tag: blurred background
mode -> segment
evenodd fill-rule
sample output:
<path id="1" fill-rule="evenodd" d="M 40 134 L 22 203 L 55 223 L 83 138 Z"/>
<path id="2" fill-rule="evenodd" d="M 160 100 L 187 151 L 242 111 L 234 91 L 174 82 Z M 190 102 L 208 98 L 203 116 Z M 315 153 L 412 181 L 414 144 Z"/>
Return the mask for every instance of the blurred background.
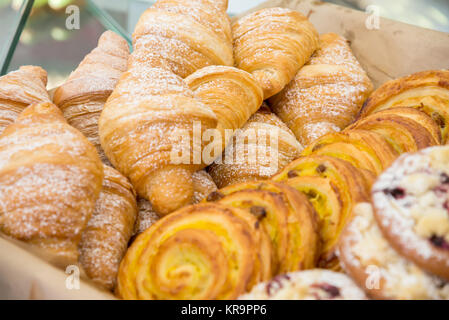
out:
<path id="1" fill-rule="evenodd" d="M 139 16 L 154 1 L 146 0 L 0 0 L 0 65 L 2 74 L 25 64 L 35 64 L 44 67 L 49 73 L 49 88 L 55 87 L 65 80 L 70 73 L 79 63 L 86 54 L 95 47 L 100 34 L 107 29 L 111 29 L 129 39 Z M 329 2 L 359 10 L 365 10 L 368 5 L 375 5 L 379 7 L 381 16 L 426 28 L 442 31 L 449 32 L 449 0 L 327 0 Z M 266 0 L 230 0 L 229 11 L 230 15 L 238 15 L 261 3 Z M 80 24 L 81 28 L 77 30 L 68 30 L 66 26 L 66 7 L 76 5 L 79 9 Z"/>

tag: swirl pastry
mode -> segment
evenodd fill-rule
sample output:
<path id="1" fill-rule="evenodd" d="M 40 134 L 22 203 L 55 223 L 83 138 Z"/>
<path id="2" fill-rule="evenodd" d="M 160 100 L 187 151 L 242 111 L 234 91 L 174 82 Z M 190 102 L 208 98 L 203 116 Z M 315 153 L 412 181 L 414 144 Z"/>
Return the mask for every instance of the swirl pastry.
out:
<path id="1" fill-rule="evenodd" d="M 226 149 L 222 157 L 215 161 L 207 170 L 219 188 L 242 182 L 255 181 L 269 178 L 298 156 L 302 150 L 302 146 L 298 142 L 288 127 L 264 104 L 249 120 L 241 130 L 236 133 L 231 142 Z"/>
<path id="2" fill-rule="evenodd" d="M 396 250 L 422 268 L 449 281 L 449 226 L 448 205 L 449 183 L 449 146 L 428 148 L 414 154 L 406 154 L 402 156 L 386 171 L 382 174 L 373 186 L 372 195 L 375 216 L 383 233 Z"/>
<path id="3" fill-rule="evenodd" d="M 366 102 L 361 114 L 362 118 L 379 111 L 400 106 L 415 108 L 424 112 L 430 116 L 436 122 L 440 129 L 443 143 L 446 143 L 449 135 L 449 70 L 430 70 L 417 73 L 387 82 L 377 89 L 369 98 Z"/>
<path id="4" fill-rule="evenodd" d="M 382 135 L 399 154 L 406 152 L 415 152 L 420 149 L 435 145 L 439 145 L 441 141 L 441 137 L 439 129 L 435 122 L 423 112 L 409 107 L 396 107 L 398 108 L 387 109 L 365 117 L 360 119 L 352 125 L 348 127 L 346 131 L 356 129 L 366 130 L 378 133 Z"/>
<path id="5" fill-rule="evenodd" d="M 444 281 L 421 270 L 417 265 L 398 254 L 384 237 L 375 220 L 370 203 L 361 203 L 354 207 L 354 218 L 344 231 L 339 246 L 339 255 L 344 269 L 354 280 L 373 299 L 399 299 L 406 300 L 415 299 L 419 300 L 426 299 L 449 299 L 449 286 Z"/>
<path id="6" fill-rule="evenodd" d="M 260 84 L 264 92 L 264 100 L 279 92 L 290 82 L 298 71 L 308 60 L 319 45 L 319 34 L 305 16 L 296 11 L 285 8 L 268 8 L 250 14 L 239 19 L 232 25 L 234 41 L 234 48 L 235 62 L 237 67 L 253 74 Z"/>
<path id="7" fill-rule="evenodd" d="M 328 270 L 314 269 L 280 275 L 267 282 L 259 284 L 253 288 L 250 292 L 239 297 L 240 300 L 365 300 L 366 297 L 363 291 L 346 275 Z"/>
<path id="8" fill-rule="evenodd" d="M 394 161 L 399 155 L 380 133 L 363 130 L 345 130 L 344 132 L 338 133 L 331 133 L 323 136 L 307 147 L 302 153 L 303 156 L 314 155 L 324 155 L 336 157 L 349 162 L 357 168 L 368 170 L 378 175 Z"/>
<path id="9" fill-rule="evenodd" d="M 353 121 L 373 89 L 373 84 L 352 53 L 347 40 L 335 33 L 327 33 L 320 36 L 320 47 L 305 66 L 301 68 L 294 78 L 283 91 L 270 99 L 270 105 L 272 109 L 287 125 L 293 131 L 300 143 L 307 145 L 327 133 L 341 131 Z"/>
<path id="10" fill-rule="evenodd" d="M 185 207 L 163 218 L 139 236 L 132 244 L 120 266 L 117 291 L 122 299 L 233 299 L 250 289 L 256 282 L 268 280 L 271 275 L 271 246 L 267 235 L 259 225 L 258 219 L 246 211 L 214 203 L 208 203 Z"/>
<path id="11" fill-rule="evenodd" d="M 14 71 L 0 77 L 0 135 L 7 126 L 14 122 L 20 113 L 29 105 L 42 102 L 50 102 L 50 98 L 46 89 L 47 81 L 47 75 L 46 71 L 39 67 L 35 66 L 23 66 L 18 70 Z"/>
<path id="12" fill-rule="evenodd" d="M 127 179 L 114 169 L 108 166 L 104 166 L 104 177 L 102 189 L 93 214 L 88 223 L 87 227 L 84 231 L 82 237 L 79 247 L 80 255 L 79 260 L 88 277 L 100 285 L 110 290 L 114 288 L 116 283 L 116 279 L 120 262 L 126 252 L 132 233 L 137 214 L 137 207 L 136 203 L 135 192 Z"/>
<path id="13" fill-rule="evenodd" d="M 222 202 L 232 206 L 243 207 L 255 214 L 265 213 L 260 209 L 264 209 L 268 219 L 262 216 L 262 221 L 271 237 L 274 249 L 278 251 L 278 260 L 277 273 L 282 273 L 312 268 L 315 266 L 319 251 L 317 220 L 316 214 L 313 208 L 307 199 L 303 194 L 284 184 L 268 181 L 262 182 L 251 182 L 238 184 L 226 187 L 210 194 L 205 201 L 214 202 Z M 272 198 L 273 205 L 261 204 L 259 198 Z M 286 250 L 284 254 L 284 244 L 286 238 Z M 280 204 L 279 199 L 282 199 L 284 206 Z M 285 217 L 279 214 L 286 213 Z M 281 209 L 275 209 L 276 206 Z M 287 211 L 284 210 L 286 205 Z M 285 228 L 283 227 L 286 220 Z"/>
<path id="14" fill-rule="evenodd" d="M 252 75 L 242 70 L 233 67 L 221 66 L 210 66 L 199 70 L 185 79 L 190 88 L 194 91 L 195 97 L 211 108 L 217 116 L 218 123 L 217 128 L 221 135 L 218 143 L 221 143 L 214 158 L 220 155 L 234 133 L 234 130 L 240 129 L 259 108 L 262 104 L 263 100 L 263 93 L 261 88 Z"/>
<path id="15" fill-rule="evenodd" d="M 153 209 L 150 202 L 142 198 L 138 198 L 138 215 L 133 234 L 137 235 L 143 232 L 161 218 Z M 194 190 L 193 203 L 198 203 L 211 193 L 217 190 L 217 187 L 210 176 L 206 171 L 203 170 L 196 172 L 192 175 L 193 180 Z"/>
<path id="16" fill-rule="evenodd" d="M 27 242 L 54 257 L 54 262 L 64 266 L 76 263 L 78 256 L 77 246 L 95 208 L 95 203 L 101 190 L 103 175 L 103 166 L 93 145 L 78 131 L 66 123 L 60 110 L 50 102 L 28 106 L 19 116 L 14 123 L 7 128 L 0 137 L 0 231 L 14 238 Z"/>
<path id="17" fill-rule="evenodd" d="M 98 132 L 98 121 L 101 112 L 107 99 L 112 92 L 121 75 L 126 70 L 129 53 L 129 48 L 127 42 L 121 37 L 111 31 L 107 31 L 101 35 L 97 47 L 85 57 L 78 67 L 70 76 L 66 82 L 56 90 L 53 99 L 55 104 L 59 106 L 63 113 L 69 124 L 81 131 L 96 147 L 99 154 L 104 163 L 109 163 L 101 147 Z"/>
<path id="18" fill-rule="evenodd" d="M 232 36 L 230 20 L 226 13 L 227 5 L 227 0 L 212 1 L 208 0 L 158 0 L 155 4 L 144 12 L 138 22 L 133 34 L 133 45 L 134 51 L 130 59 L 130 66 L 146 64 L 155 67 L 162 67 L 183 78 L 206 66 L 215 65 L 221 65 L 234 66 L 232 42 Z"/>

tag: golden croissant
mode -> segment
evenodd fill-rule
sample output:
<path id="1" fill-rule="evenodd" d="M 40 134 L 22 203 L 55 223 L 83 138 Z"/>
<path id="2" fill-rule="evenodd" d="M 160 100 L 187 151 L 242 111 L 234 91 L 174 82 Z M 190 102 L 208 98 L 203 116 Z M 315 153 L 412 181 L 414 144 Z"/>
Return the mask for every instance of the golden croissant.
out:
<path id="1" fill-rule="evenodd" d="M 81 131 L 96 147 L 99 154 L 103 162 L 108 163 L 107 159 L 101 147 L 98 132 L 98 121 L 100 114 L 107 99 L 113 90 L 120 77 L 127 67 L 127 62 L 129 54 L 129 48 L 127 42 L 122 38 L 111 31 L 107 31 L 101 35 L 97 47 L 85 57 L 78 67 L 70 76 L 66 82 L 55 91 L 53 101 L 59 106 L 63 113 L 69 124 Z"/>
<path id="2" fill-rule="evenodd" d="M 120 262 L 127 250 L 129 241 L 132 235 L 137 213 L 137 208 L 135 191 L 127 179 L 114 169 L 105 165 L 104 168 L 104 177 L 102 189 L 99 197 L 96 203 L 95 210 L 87 225 L 82 235 L 82 239 L 79 246 L 80 255 L 79 260 L 87 275 L 95 282 L 107 289 L 111 290 L 115 287 L 118 270 Z"/>
<path id="3" fill-rule="evenodd" d="M 215 203 L 207 203 L 185 207 L 163 218 L 137 237 L 122 260 L 119 270 L 117 292 L 122 299 L 172 300 L 177 299 L 234 299 L 251 288 L 257 283 L 271 278 L 271 244 L 267 235 L 259 225 L 257 218 L 247 211 Z"/>
<path id="4" fill-rule="evenodd" d="M 352 53 L 346 39 L 333 33 L 328 33 L 320 37 L 321 44 L 310 60 L 296 75 L 283 91 L 270 99 L 270 105 L 272 109 L 287 125 L 293 131 L 300 143 L 307 145 L 327 133 L 340 131 L 353 122 L 361 107 L 373 89 L 372 83 Z"/>
<path id="5" fill-rule="evenodd" d="M 247 123 L 235 136 L 225 151 L 222 157 L 215 161 L 208 169 L 210 174 L 219 188 L 221 188 L 236 183 L 268 179 L 298 156 L 303 148 L 288 127 L 265 105 L 251 117 Z"/>
<path id="6" fill-rule="evenodd" d="M 226 13 L 227 5 L 227 0 L 212 1 L 208 0 L 159 0 L 142 14 L 133 33 L 133 44 L 134 52 L 130 59 L 130 66 L 145 64 L 157 67 L 163 67 L 184 78 L 201 68 L 211 65 L 223 65 L 232 66 L 234 63 L 232 43 L 231 26 L 229 17 Z"/>
<path id="7" fill-rule="evenodd" d="M 66 123 L 60 110 L 52 103 L 43 103 L 29 106 L 20 114 L 15 123 L 9 126 L 0 137 L 0 230 L 7 235 L 26 242 L 53 256 L 58 264 L 64 265 L 76 263 L 78 256 L 77 247 L 83 232 L 94 210 L 96 201 L 101 190 L 103 175 L 103 167 L 95 148 L 80 132 Z"/>
<path id="8" fill-rule="evenodd" d="M 0 135 L 6 127 L 15 121 L 18 116 L 25 108 L 31 104 L 43 102 L 50 102 L 50 98 L 46 89 L 47 81 L 47 72 L 41 68 L 36 66 L 23 66 L 17 70 L 0 77 Z"/>
<path id="9" fill-rule="evenodd" d="M 284 8 L 268 8 L 246 15 L 235 22 L 232 27 L 233 31 L 235 62 L 237 67 L 253 74 L 263 88 L 265 100 L 281 91 L 293 78 L 300 68 L 307 62 L 314 51 L 319 47 L 319 37 L 318 33 L 306 17 L 297 11 Z"/>

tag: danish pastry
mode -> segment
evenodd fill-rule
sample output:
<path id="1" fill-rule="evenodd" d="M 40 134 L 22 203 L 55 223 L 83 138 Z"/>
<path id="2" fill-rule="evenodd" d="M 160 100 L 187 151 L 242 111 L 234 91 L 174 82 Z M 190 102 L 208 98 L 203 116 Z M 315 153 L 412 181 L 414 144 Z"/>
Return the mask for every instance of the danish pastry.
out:
<path id="1" fill-rule="evenodd" d="M 449 113 L 448 109 L 449 103 L 449 70 L 430 70 L 417 73 L 387 82 L 377 89 L 369 98 L 366 102 L 361 114 L 362 118 L 379 111 L 400 106 L 415 108 L 424 112 L 430 116 L 439 126 L 441 133 L 443 144 L 447 142 L 449 131 Z"/>
<path id="2" fill-rule="evenodd" d="M 402 156 L 387 170 L 382 174 L 373 186 L 372 193 L 372 199 L 376 218 L 379 222 L 379 226 L 393 247 L 399 252 L 425 270 L 443 278 L 449 281 L 449 226 L 448 205 L 449 181 L 449 146 L 428 148 L 414 154 L 406 154 Z"/>
<path id="3" fill-rule="evenodd" d="M 259 284 L 253 288 L 250 292 L 239 297 L 240 300 L 365 300 L 367 299 L 363 291 L 346 275 L 328 270 L 316 269 L 296 272 L 280 275 L 267 282 Z"/>
<path id="4" fill-rule="evenodd" d="M 361 203 L 354 207 L 354 218 L 343 232 L 339 246 L 339 255 L 343 268 L 370 297 L 376 299 L 399 299 L 403 300 L 418 299 L 449 299 L 449 286 L 442 280 L 423 271 L 416 265 L 397 253 L 383 236 L 375 220 L 371 203 Z"/>
<path id="5" fill-rule="evenodd" d="M 268 181 L 261 182 L 251 182 L 232 185 L 211 193 L 205 200 L 210 202 L 221 201 L 230 205 L 245 206 L 254 202 L 251 197 L 256 194 L 266 196 L 267 192 L 274 198 L 278 199 L 282 199 L 283 204 L 287 207 L 287 215 L 285 218 L 278 216 L 279 212 L 272 211 L 273 216 L 278 218 L 282 221 L 286 220 L 286 229 L 282 235 L 287 238 L 287 249 L 283 259 L 279 260 L 278 273 L 282 273 L 312 268 L 315 266 L 319 252 L 317 217 L 314 209 L 307 199 L 303 194 L 284 184 Z M 278 245 L 281 235 L 273 234 L 276 227 L 271 224 L 282 226 L 284 222 L 266 220 L 264 223 L 271 232 L 273 247 L 284 247 Z M 279 207 L 284 208 L 277 200 L 274 200 Z M 242 195 L 248 195 L 247 203 Z M 255 207 L 254 211 L 262 211 Z M 283 208 L 281 212 L 286 212 Z M 242 201 L 234 201 L 238 199 Z"/>
<path id="6" fill-rule="evenodd" d="M 308 61 L 312 54 L 319 47 L 319 36 L 317 31 L 304 15 L 296 11 L 285 8 L 268 8 L 252 13 L 241 18 L 232 25 L 233 34 L 235 62 L 237 67 L 253 74 L 260 84 L 264 92 L 264 101 L 279 92 L 290 82 L 301 67 Z"/>
<path id="7" fill-rule="evenodd" d="M 287 125 L 294 133 L 301 144 L 307 145 L 327 133 L 340 131 L 353 122 L 364 102 L 373 90 L 373 86 L 367 75 L 353 55 L 346 39 L 334 33 L 327 33 L 320 36 L 320 47 L 313 55 L 310 60 L 296 75 L 283 91 L 270 99 L 270 105 L 272 109 Z"/>
<path id="8" fill-rule="evenodd" d="M 208 203 L 185 207 L 163 218 L 137 237 L 129 249 L 120 266 L 117 291 L 119 296 L 124 299 L 234 299 L 248 290 L 257 282 L 269 280 L 271 273 L 271 244 L 266 233 L 260 226 L 256 217 L 244 210 L 213 203 Z"/>

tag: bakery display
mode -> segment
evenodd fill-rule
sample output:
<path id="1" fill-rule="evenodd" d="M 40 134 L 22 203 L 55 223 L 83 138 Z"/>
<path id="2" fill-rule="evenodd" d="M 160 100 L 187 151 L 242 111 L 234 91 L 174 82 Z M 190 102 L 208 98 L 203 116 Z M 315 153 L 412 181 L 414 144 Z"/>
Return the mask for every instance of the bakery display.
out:
<path id="1" fill-rule="evenodd" d="M 353 121 L 373 89 L 373 85 L 367 75 L 354 56 L 346 39 L 334 33 L 327 33 L 320 36 L 320 46 L 303 68 L 299 71 L 291 82 L 278 94 L 270 99 L 270 105 L 275 113 L 281 118 L 294 133 L 301 144 L 307 145 L 327 133 L 341 131 Z"/>
<path id="2" fill-rule="evenodd" d="M 55 90 L 53 101 L 62 111 L 69 124 L 82 132 L 96 148 L 101 158 L 104 163 L 109 163 L 101 147 L 98 130 L 98 120 L 105 103 L 112 92 L 122 74 L 126 70 L 129 53 L 129 48 L 127 42 L 122 38 L 111 31 L 107 31 L 101 35 L 98 42 L 98 46 L 84 58 L 78 67 L 69 77 L 66 82 Z"/>
<path id="3" fill-rule="evenodd" d="M 448 70 L 423 71 L 384 83 L 375 92 L 365 66 L 376 85 L 380 84 L 375 72 L 389 75 L 376 65 L 369 65 L 350 32 L 343 33 L 351 42 L 334 33 L 319 34 L 308 17 L 290 8 L 266 8 L 232 20 L 227 15 L 228 0 L 159 0 L 142 14 L 134 31 L 131 51 L 126 41 L 110 30 L 101 35 L 96 46 L 82 61 L 62 85 L 47 93 L 47 74 L 41 67 L 25 66 L 0 78 L 0 236 L 15 243 L 67 273 L 67 279 L 80 275 L 81 282 L 121 299 L 173 300 L 256 299 L 329 300 L 354 299 L 449 299 L 449 224 L 447 196 L 449 189 L 449 151 L 447 144 Z M 33 295 L 39 286 L 32 284 Z"/>
<path id="4" fill-rule="evenodd" d="M 46 91 L 47 79 L 47 72 L 40 67 L 36 66 L 22 66 L 17 70 L 0 77 L 0 135 L 8 125 L 12 124 L 21 112 L 29 105 L 35 103 L 39 103 L 50 102 L 50 98 L 48 92 Z"/>
<path id="5" fill-rule="evenodd" d="M 308 60 L 319 45 L 319 35 L 315 28 L 306 17 L 297 11 L 285 8 L 267 8 L 247 15 L 239 19 L 232 25 L 235 61 L 237 67 L 253 74 L 261 86 L 264 92 L 264 99 L 267 99 L 281 91 L 293 78 L 298 71 Z"/>
<path id="6" fill-rule="evenodd" d="M 0 231 L 9 236 L 26 242 L 40 249 L 59 265 L 64 266 L 76 263 L 78 256 L 77 248 L 84 230 L 95 208 L 95 204 L 100 193 L 103 179 L 103 166 L 94 146 L 77 130 L 67 124 L 60 110 L 54 105 L 48 102 L 30 105 L 21 113 L 13 124 L 7 127 L 0 137 Z"/>

